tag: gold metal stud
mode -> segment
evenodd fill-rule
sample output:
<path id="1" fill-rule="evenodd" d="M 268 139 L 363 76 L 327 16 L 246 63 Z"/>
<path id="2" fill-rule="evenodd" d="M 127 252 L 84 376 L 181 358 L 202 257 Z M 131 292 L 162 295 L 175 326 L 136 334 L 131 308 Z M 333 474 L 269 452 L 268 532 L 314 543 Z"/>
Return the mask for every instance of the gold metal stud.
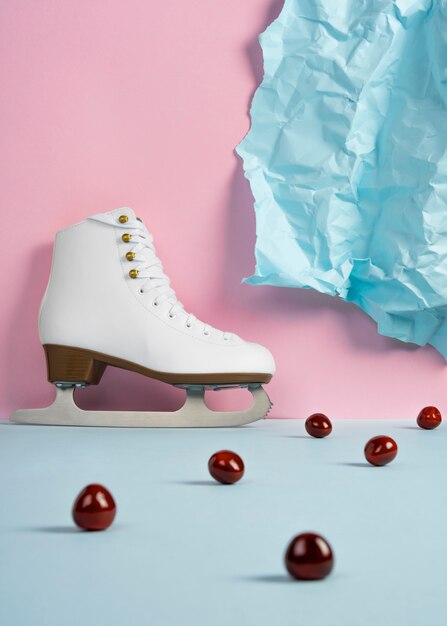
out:
<path id="1" fill-rule="evenodd" d="M 133 261 L 136 255 L 134 252 L 130 252 L 130 251 L 126 253 L 126 259 L 129 261 Z"/>
<path id="2" fill-rule="evenodd" d="M 128 216 L 124 215 L 120 215 L 122 216 L 119 216 L 119 221 L 122 225 L 123 224 L 128 222 Z"/>
<path id="3" fill-rule="evenodd" d="M 131 234 L 127 233 L 124 233 L 122 236 L 122 241 L 126 243 L 129 243 L 131 240 Z"/>
<path id="4" fill-rule="evenodd" d="M 130 278 L 135 279 L 137 278 L 139 274 L 138 270 L 134 269 L 133 269 L 129 271 L 129 274 Z"/>

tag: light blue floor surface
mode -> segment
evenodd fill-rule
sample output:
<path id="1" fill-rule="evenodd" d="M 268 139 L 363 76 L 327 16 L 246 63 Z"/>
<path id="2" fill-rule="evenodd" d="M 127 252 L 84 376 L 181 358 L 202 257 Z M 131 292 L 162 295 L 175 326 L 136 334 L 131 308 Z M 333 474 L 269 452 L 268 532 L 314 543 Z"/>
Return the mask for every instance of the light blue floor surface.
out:
<path id="1" fill-rule="evenodd" d="M 447 622 L 447 454 L 447 426 L 423 432 L 413 422 L 391 421 L 336 422 L 331 437 L 319 441 L 306 436 L 303 421 L 270 420 L 249 427 L 226 430 L 162 430 L 37 427 L 5 425 L 0 426 L 0 622 L 1 626 L 346 626 L 445 626 Z M 308 530 L 322 533 L 332 545 L 336 560 L 332 575 L 324 581 L 302 583 L 288 579 L 283 564 L 284 549 L 294 534 Z M 117 501 L 118 513 L 114 525 L 104 533 L 79 532 L 71 522 L 71 504 L 80 490 L 91 481 L 107 485 Z M 234 449 L 246 462 L 246 476 L 235 486 L 221 486 L 211 480 L 206 469 L 209 455 L 222 448 Z M 388 467 L 374 468 L 364 463 L 363 448 L 368 437 L 387 433 L 399 443 L 399 457 Z"/>

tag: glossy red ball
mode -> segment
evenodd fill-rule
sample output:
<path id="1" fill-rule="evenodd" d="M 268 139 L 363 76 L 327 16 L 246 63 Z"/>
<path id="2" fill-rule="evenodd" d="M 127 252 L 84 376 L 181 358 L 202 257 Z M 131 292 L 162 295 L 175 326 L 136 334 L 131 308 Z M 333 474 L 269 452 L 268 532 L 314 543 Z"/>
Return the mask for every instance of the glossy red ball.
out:
<path id="1" fill-rule="evenodd" d="M 385 436 L 377 436 L 372 438 L 366 443 L 364 451 L 366 460 L 371 464 L 377 466 L 383 466 L 394 460 L 398 451 L 398 447 L 395 441 L 391 437 Z"/>
<path id="2" fill-rule="evenodd" d="M 334 561 L 333 553 L 331 548 L 327 541 L 320 535 L 313 533 L 304 533 L 296 536 L 290 543 L 285 554 L 285 564 L 288 572 L 293 578 L 301 580 L 317 580 L 325 578 L 333 569 Z"/>
<path id="3" fill-rule="evenodd" d="M 112 524 L 116 514 L 116 505 L 112 495 L 105 487 L 99 484 L 90 484 L 83 489 L 75 500 L 72 511 L 73 518 L 76 525 L 85 530 L 93 531 L 104 530 Z"/>
<path id="4" fill-rule="evenodd" d="M 417 418 L 417 422 L 418 426 L 424 429 L 430 430 L 438 427 L 441 423 L 442 419 L 440 411 L 436 407 L 432 406 L 427 406 L 422 409 L 419 414 Z"/>
<path id="5" fill-rule="evenodd" d="M 208 464 L 208 468 L 211 475 L 215 480 L 223 484 L 233 484 L 241 479 L 244 473 L 244 463 L 240 456 L 233 452 L 228 450 L 223 450 L 218 452 L 217 452 L 210 457 Z"/>
<path id="6" fill-rule="evenodd" d="M 332 425 L 330 419 L 325 415 L 321 413 L 316 413 L 311 415 L 306 419 L 305 426 L 307 433 L 313 437 L 318 438 L 323 438 L 328 436 L 332 431 Z"/>

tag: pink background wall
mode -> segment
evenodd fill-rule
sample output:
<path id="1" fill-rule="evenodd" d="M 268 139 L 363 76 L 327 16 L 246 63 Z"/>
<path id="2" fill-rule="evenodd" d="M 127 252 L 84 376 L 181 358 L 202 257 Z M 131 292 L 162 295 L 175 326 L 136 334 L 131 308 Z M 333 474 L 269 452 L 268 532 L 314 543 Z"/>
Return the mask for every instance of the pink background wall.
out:
<path id="1" fill-rule="evenodd" d="M 252 272 L 255 222 L 252 197 L 234 149 L 249 127 L 248 104 L 263 72 L 257 36 L 280 11 L 280 0 L 94 0 L 87 2 L 38 0 L 9 1 L 0 4 L 1 140 L 0 194 L 2 227 L 2 298 L 0 310 L 1 356 L 0 400 L 2 417 L 8 417 L 13 408 L 39 406 L 51 401 L 54 389 L 46 382 L 43 354 L 37 335 L 37 313 L 49 271 L 52 241 L 55 231 L 96 212 L 127 205 L 134 207 L 155 235 L 157 248 L 182 302 L 204 320 L 269 346 L 277 359 L 277 374 L 268 389 L 274 403 L 273 417 L 301 418 L 320 410 L 336 418 L 363 418 L 414 417 L 422 405 L 433 403 L 447 409 L 445 382 L 447 373 L 443 359 L 431 348 L 418 349 L 378 335 L 374 323 L 355 307 L 313 292 L 241 285 L 239 280 Z M 184 392 L 109 367 L 100 386 L 85 391 L 80 404 L 110 408 L 173 408 L 180 404 Z M 235 394 L 221 392 L 213 402 L 230 407 Z"/>

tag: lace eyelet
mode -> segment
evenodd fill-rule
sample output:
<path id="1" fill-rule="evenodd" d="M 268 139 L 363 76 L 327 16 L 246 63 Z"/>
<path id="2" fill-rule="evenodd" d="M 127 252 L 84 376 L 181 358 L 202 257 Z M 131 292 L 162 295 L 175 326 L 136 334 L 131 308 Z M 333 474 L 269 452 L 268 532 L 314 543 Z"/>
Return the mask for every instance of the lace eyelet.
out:
<path id="1" fill-rule="evenodd" d="M 170 319 L 174 319 L 176 316 L 177 315 L 173 315 L 170 313 L 169 312 L 168 316 Z"/>
<path id="2" fill-rule="evenodd" d="M 186 327 L 189 329 L 192 328 L 192 324 L 190 323 L 186 323 Z"/>
<path id="3" fill-rule="evenodd" d="M 159 305 L 159 303 L 155 300 L 153 300 L 152 304 L 154 307 L 158 307 Z"/>
<path id="4" fill-rule="evenodd" d="M 223 337 L 224 342 L 225 341 L 229 341 L 229 337 Z"/>
<path id="5" fill-rule="evenodd" d="M 144 292 L 143 289 L 140 289 L 139 292 L 141 294 L 145 293 Z"/>
<path id="6" fill-rule="evenodd" d="M 206 336 L 209 336 L 210 334 L 210 332 L 205 332 L 204 330 L 203 334 Z"/>

